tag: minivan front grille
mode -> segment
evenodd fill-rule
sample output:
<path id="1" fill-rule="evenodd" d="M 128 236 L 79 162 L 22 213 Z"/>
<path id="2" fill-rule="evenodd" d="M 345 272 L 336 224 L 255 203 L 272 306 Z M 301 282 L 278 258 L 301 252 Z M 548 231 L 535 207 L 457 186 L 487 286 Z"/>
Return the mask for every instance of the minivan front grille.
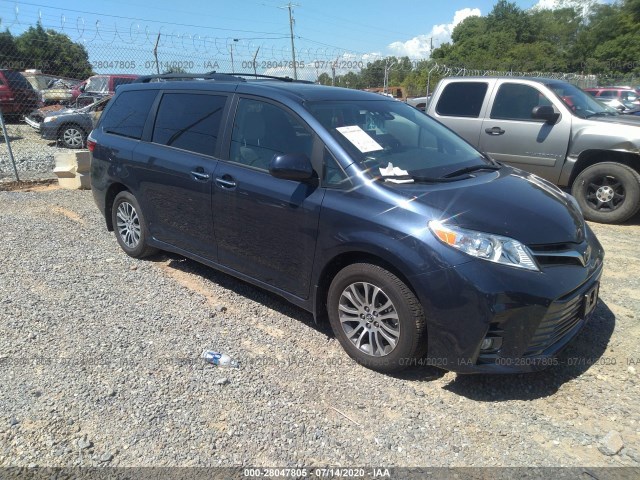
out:
<path id="1" fill-rule="evenodd" d="M 583 267 L 589 264 L 591 257 L 591 247 L 585 242 L 578 244 L 574 244 L 568 243 L 564 244 L 542 245 L 534 245 L 529 247 L 533 254 L 538 264 L 545 266 L 558 265 L 575 265 Z"/>

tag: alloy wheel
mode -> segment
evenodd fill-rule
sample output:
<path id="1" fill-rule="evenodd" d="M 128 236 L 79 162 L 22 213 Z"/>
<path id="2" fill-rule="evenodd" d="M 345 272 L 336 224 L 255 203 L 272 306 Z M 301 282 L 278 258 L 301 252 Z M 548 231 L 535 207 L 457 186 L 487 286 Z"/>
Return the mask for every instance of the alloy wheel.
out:
<path id="1" fill-rule="evenodd" d="M 128 248 L 136 248 L 140 240 L 141 234 L 141 228 L 139 218 L 134 206 L 125 201 L 118 205 L 117 212 L 117 225 L 118 233 L 122 240 Z"/>
<path id="2" fill-rule="evenodd" d="M 340 323 L 344 332 L 349 340 L 361 351 L 371 356 L 378 357 L 388 355 L 396 348 L 400 334 L 400 324 L 397 311 L 391 300 L 383 290 L 372 284 L 365 282 L 356 282 L 347 286 L 343 291 L 340 297 L 338 306 Z"/>

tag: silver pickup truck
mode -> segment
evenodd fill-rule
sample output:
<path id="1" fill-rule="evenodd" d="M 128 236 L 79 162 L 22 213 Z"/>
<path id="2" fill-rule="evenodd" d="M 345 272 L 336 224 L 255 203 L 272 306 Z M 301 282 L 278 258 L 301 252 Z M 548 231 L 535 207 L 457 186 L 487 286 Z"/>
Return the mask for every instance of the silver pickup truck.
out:
<path id="1" fill-rule="evenodd" d="M 536 174 L 560 186 L 570 188 L 588 220 L 606 223 L 622 223 L 637 213 L 640 207 L 640 116 L 620 115 L 614 110 L 601 104 L 572 84 L 558 80 L 540 78 L 492 77 L 451 77 L 440 81 L 425 112 L 449 127 L 477 148 L 494 159 Z"/>

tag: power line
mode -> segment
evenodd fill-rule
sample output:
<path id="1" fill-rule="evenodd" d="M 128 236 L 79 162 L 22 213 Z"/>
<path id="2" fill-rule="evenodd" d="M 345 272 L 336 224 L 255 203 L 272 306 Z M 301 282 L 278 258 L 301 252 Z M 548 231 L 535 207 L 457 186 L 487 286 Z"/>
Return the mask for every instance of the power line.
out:
<path id="1" fill-rule="evenodd" d="M 274 35 L 282 35 L 282 32 L 270 32 L 250 30 L 236 29 L 190 24 L 167 22 L 149 19 L 134 17 L 129 17 L 118 15 L 108 14 L 65 8 L 61 9 L 41 4 L 25 2 L 20 2 L 20 5 L 26 5 L 55 10 L 60 10 L 69 12 L 85 14 L 126 20 L 140 21 L 161 24 L 192 28 L 198 28 L 234 32 L 259 34 Z"/>

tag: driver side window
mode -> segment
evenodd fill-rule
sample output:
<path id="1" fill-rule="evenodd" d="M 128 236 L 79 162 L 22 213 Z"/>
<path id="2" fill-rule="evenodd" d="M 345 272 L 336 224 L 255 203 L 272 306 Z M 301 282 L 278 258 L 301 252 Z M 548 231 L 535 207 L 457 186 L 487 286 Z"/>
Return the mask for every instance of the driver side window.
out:
<path id="1" fill-rule="evenodd" d="M 270 103 L 247 98 L 241 98 L 238 104 L 233 128 L 229 158 L 230 161 L 246 165 L 262 170 L 268 171 L 271 160 L 274 156 L 287 153 L 302 153 L 311 159 L 312 147 L 312 136 L 302 123 L 284 109 Z"/>
<path id="2" fill-rule="evenodd" d="M 491 119 L 517 120 L 526 121 L 537 121 L 532 118 L 532 111 L 534 107 L 544 105 L 553 105 L 541 92 L 531 86 L 520 84 L 506 83 L 501 85 L 496 96 L 491 112 Z"/>

